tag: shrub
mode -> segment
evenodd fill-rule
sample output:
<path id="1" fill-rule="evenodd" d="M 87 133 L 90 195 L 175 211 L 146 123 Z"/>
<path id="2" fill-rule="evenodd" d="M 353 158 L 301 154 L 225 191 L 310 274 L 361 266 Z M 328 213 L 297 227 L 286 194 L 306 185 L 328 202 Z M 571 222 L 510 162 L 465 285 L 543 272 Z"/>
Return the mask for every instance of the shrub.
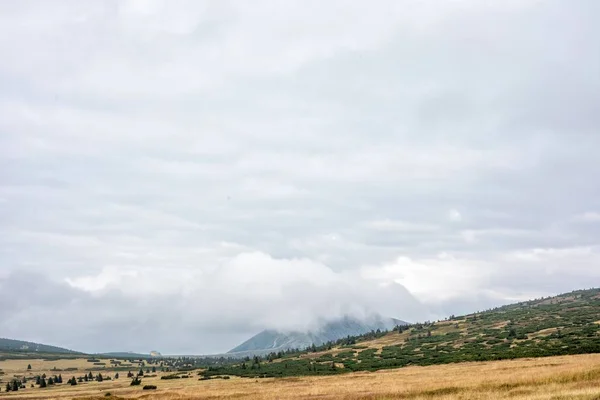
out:
<path id="1" fill-rule="evenodd" d="M 176 374 L 171 374 L 173 375 L 166 375 L 161 377 L 162 380 L 179 379 L 182 377 Z"/>
<path id="2" fill-rule="evenodd" d="M 157 386 L 155 385 L 145 385 L 144 387 L 143 385 L 143 390 L 156 390 L 157 388 Z"/>
<path id="3" fill-rule="evenodd" d="M 136 377 L 131 381 L 130 386 L 136 386 L 141 384 L 141 380 Z"/>

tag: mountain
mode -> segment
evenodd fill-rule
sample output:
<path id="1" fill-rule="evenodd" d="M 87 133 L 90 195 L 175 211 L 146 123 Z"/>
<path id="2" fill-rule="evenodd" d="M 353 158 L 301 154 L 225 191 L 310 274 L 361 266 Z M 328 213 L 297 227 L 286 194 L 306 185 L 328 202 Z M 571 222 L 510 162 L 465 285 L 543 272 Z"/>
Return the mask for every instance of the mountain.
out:
<path id="1" fill-rule="evenodd" d="M 17 340 L 2 338 L 0 338 L 0 351 L 6 351 L 11 352 L 15 351 L 30 352 L 49 353 L 72 354 L 82 354 L 68 349 L 37 343 Z"/>
<path id="2" fill-rule="evenodd" d="M 275 377 L 299 375 L 326 375 L 357 371 L 376 371 L 381 369 L 463 362 L 488 361 L 523 358 L 573 355 L 577 354 L 600 353 L 600 288 L 575 291 L 552 297 L 541 298 L 460 316 L 452 316 L 444 320 L 407 325 L 386 333 L 365 335 L 341 341 L 333 346 L 323 346 L 293 354 L 285 354 L 280 362 L 260 362 L 260 377 Z M 255 377 L 258 369 L 254 362 L 249 369 L 243 364 L 224 366 L 205 371 L 205 375 L 231 375 Z"/>
<path id="3" fill-rule="evenodd" d="M 368 332 L 380 330 L 382 331 L 390 330 L 399 325 L 406 325 L 407 323 L 403 321 L 391 318 L 384 318 L 377 316 L 370 317 L 363 320 L 347 316 L 337 320 L 322 323 L 318 329 L 306 332 L 296 331 L 287 332 L 275 330 L 264 330 L 228 352 L 227 354 L 234 356 L 259 355 L 291 349 L 304 349 L 314 344 L 318 346 L 330 341 L 332 341 L 349 336 L 354 336 L 364 334 Z"/>

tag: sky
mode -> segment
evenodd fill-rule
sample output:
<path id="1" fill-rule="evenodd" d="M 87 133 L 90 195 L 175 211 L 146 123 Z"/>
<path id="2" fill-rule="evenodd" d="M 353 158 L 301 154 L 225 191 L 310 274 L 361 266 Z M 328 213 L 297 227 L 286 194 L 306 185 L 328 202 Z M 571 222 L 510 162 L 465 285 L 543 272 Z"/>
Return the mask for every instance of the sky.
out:
<path id="1" fill-rule="evenodd" d="M 227 351 L 262 329 L 310 329 L 321 319 L 379 314 L 414 322 L 433 319 L 600 285 L 600 52 L 599 1 L 526 0 L 256 1 L 0 1 L 0 336 L 52 344 L 87 352 L 156 350 L 169 354 L 207 354 Z"/>

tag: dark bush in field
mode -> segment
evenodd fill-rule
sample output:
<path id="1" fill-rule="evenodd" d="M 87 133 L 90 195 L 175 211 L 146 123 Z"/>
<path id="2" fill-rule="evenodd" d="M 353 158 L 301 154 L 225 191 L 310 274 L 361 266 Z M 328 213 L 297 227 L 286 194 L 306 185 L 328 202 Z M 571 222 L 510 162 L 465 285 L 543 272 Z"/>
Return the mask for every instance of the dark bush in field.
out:
<path id="1" fill-rule="evenodd" d="M 141 380 L 137 377 L 136 377 L 131 381 L 130 386 L 137 386 L 141 384 Z"/>
<path id="2" fill-rule="evenodd" d="M 162 380 L 179 379 L 182 377 L 176 374 L 171 374 L 173 375 L 166 375 L 161 377 Z"/>

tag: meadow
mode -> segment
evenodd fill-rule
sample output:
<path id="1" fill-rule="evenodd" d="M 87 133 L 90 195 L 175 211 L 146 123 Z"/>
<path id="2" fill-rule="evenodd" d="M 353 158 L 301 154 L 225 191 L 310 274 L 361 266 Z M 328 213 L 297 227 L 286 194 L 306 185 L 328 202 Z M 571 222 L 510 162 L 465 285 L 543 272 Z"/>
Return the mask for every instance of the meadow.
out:
<path id="1" fill-rule="evenodd" d="M 356 400 L 413 399 L 502 399 L 525 400 L 548 399 L 572 399 L 587 400 L 600 399 L 600 354 L 580 355 L 497 361 L 460 363 L 420 367 L 416 366 L 372 372 L 357 372 L 340 375 L 257 379 L 234 377 L 223 379 L 200 380 L 196 370 L 180 374 L 190 378 L 164 380 L 160 378 L 170 373 L 160 372 L 153 377 L 143 377 L 141 386 L 130 386 L 131 379 L 124 378 L 100 382 L 88 382 L 74 386 L 63 384 L 41 389 L 28 387 L 17 392 L 0 392 L 0 399 L 105 399 L 130 398 L 183 400 L 192 399 L 333 399 Z M 46 362 L 37 360 L 8 360 L 0 362 L 0 368 L 6 373 L 2 377 L 5 382 L 8 376 L 47 373 L 54 367 L 63 369 L 72 366 L 86 367 L 86 360 L 70 360 Z M 143 385 L 157 385 L 157 390 L 143 390 Z M 31 371 L 26 369 L 29 362 L 32 366 Z M 106 375 L 109 371 L 102 369 Z"/>

